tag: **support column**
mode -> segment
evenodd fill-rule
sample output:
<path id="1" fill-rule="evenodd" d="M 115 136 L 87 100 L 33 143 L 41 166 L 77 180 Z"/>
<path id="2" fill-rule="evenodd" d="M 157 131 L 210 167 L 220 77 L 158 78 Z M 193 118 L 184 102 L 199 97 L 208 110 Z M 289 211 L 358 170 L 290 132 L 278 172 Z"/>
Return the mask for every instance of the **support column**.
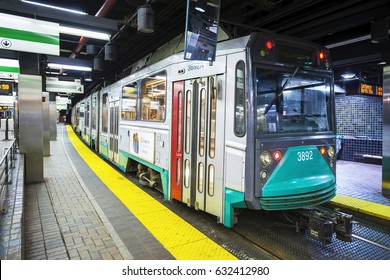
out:
<path id="1" fill-rule="evenodd" d="M 390 67 L 384 67 L 383 72 L 383 132 L 383 150 L 382 171 L 382 194 L 390 197 Z"/>
<path id="2" fill-rule="evenodd" d="M 49 103 L 49 93 L 47 92 L 43 92 L 42 95 L 42 102 L 43 122 L 43 156 L 50 156 L 50 124 Z"/>
<path id="3" fill-rule="evenodd" d="M 39 74 L 39 62 L 37 54 L 19 53 L 19 58 L 20 68 L 18 98 L 19 106 L 19 142 L 20 152 L 25 154 L 25 182 L 28 184 L 42 182 L 44 181 L 43 162 L 43 124 L 42 101 L 42 78 Z"/>

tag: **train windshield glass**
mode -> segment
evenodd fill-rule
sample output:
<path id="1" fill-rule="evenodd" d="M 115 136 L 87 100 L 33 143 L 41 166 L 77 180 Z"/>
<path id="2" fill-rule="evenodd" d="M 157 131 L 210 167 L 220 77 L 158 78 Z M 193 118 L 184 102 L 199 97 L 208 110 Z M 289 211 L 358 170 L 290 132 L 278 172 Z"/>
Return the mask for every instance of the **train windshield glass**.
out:
<path id="1" fill-rule="evenodd" d="M 295 69 L 297 71 L 278 71 L 260 68 L 256 69 L 256 134 L 259 135 L 281 133 L 311 133 L 332 131 L 331 112 L 331 80 L 330 76 L 324 76 L 314 75 L 307 72 Z"/>

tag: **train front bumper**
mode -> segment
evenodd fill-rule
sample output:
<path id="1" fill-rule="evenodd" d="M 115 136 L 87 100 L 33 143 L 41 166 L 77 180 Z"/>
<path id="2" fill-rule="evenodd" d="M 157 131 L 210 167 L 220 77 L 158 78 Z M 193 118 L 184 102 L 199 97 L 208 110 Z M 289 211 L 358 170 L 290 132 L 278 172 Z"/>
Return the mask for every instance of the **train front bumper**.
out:
<path id="1" fill-rule="evenodd" d="M 334 173 L 328 164 L 318 150 L 317 146 L 299 146 L 289 148 L 283 156 L 281 161 L 272 173 L 263 187 L 259 199 L 262 209 L 269 210 L 286 210 L 295 209 L 322 204 L 333 198 L 336 194 L 336 178 Z M 303 154 L 310 155 L 304 158 L 301 155 Z"/>

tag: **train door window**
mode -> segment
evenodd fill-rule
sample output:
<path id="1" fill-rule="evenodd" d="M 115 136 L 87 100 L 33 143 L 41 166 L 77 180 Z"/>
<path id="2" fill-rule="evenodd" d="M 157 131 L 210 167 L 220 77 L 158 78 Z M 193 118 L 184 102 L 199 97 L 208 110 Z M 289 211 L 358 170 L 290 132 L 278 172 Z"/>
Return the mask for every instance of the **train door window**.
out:
<path id="1" fill-rule="evenodd" d="M 176 184 L 179 185 L 181 184 L 181 170 L 182 172 L 181 161 L 179 157 L 176 161 L 176 167 L 177 171 L 176 176 Z"/>
<path id="2" fill-rule="evenodd" d="M 76 126 L 80 125 L 79 124 L 80 114 L 80 109 L 79 106 L 76 110 Z"/>
<path id="3" fill-rule="evenodd" d="M 165 121 L 166 97 L 166 72 L 160 72 L 142 80 L 141 87 L 141 120 L 158 121 Z"/>
<path id="4" fill-rule="evenodd" d="M 242 137 L 246 134 L 245 123 L 245 72 L 244 67 L 245 65 L 243 61 L 239 61 L 236 66 L 235 89 L 235 103 L 234 126 L 234 132 L 236 136 Z"/>
<path id="5" fill-rule="evenodd" d="M 209 196 L 213 196 L 214 194 L 214 186 L 215 174 L 215 170 L 214 165 L 209 165 L 208 176 L 208 192 Z"/>
<path id="6" fill-rule="evenodd" d="M 182 150 L 182 136 L 183 130 L 182 132 L 183 114 L 184 107 L 183 104 L 183 95 L 182 91 L 179 91 L 178 94 L 179 107 L 178 110 L 178 128 L 177 139 L 176 144 L 177 142 L 177 146 L 176 148 L 177 152 L 181 152 Z"/>
<path id="7" fill-rule="evenodd" d="M 85 106 L 84 108 L 84 103 L 81 103 L 80 106 L 80 119 L 81 119 L 85 121 L 84 116 Z"/>
<path id="8" fill-rule="evenodd" d="M 200 156 L 204 156 L 205 140 L 205 121 L 206 115 L 205 117 L 206 111 L 206 103 L 205 105 L 206 97 L 206 90 L 203 88 L 200 93 L 200 114 L 199 133 L 199 154 Z"/>
<path id="9" fill-rule="evenodd" d="M 92 116 L 91 123 L 92 129 L 96 129 L 96 117 L 97 105 L 96 103 L 97 99 L 95 95 L 92 99 Z"/>
<path id="10" fill-rule="evenodd" d="M 106 93 L 107 94 L 103 94 L 102 103 L 102 131 L 106 133 L 108 132 L 108 94 Z"/>
<path id="11" fill-rule="evenodd" d="M 186 128 L 185 135 L 185 153 L 188 154 L 190 153 L 190 145 L 191 119 L 191 92 L 189 89 L 186 93 L 186 118 L 185 123 L 186 121 L 185 130 Z"/>
<path id="12" fill-rule="evenodd" d="M 122 104 L 121 109 L 122 107 L 121 116 L 122 120 L 136 120 L 137 112 L 138 89 L 138 87 L 136 81 L 123 87 L 122 92 Z"/>
<path id="13" fill-rule="evenodd" d="M 216 128 L 216 115 L 217 93 L 217 89 L 214 85 L 215 81 L 212 77 L 210 80 L 210 114 L 209 112 L 210 118 L 209 122 L 210 120 L 209 146 L 209 154 L 210 158 L 214 158 L 215 154 L 215 148 Z"/>
<path id="14" fill-rule="evenodd" d="M 89 100 L 86 104 L 85 119 L 85 126 L 88 127 L 89 127 L 89 121 L 90 107 Z"/>
<path id="15" fill-rule="evenodd" d="M 199 163 L 198 168 L 198 192 L 202 193 L 203 191 L 203 186 L 204 170 L 204 165 L 201 161 L 201 163 Z"/>
<path id="16" fill-rule="evenodd" d="M 190 163 L 188 159 L 186 161 L 185 159 L 185 164 L 184 181 L 184 185 L 187 189 L 189 187 L 190 183 L 189 184 L 190 180 Z"/>

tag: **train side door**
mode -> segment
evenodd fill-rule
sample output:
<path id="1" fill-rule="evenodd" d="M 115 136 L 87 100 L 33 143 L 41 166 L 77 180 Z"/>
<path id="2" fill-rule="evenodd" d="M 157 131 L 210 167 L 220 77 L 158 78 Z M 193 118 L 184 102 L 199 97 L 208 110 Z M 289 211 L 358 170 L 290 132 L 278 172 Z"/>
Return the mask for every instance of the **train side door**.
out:
<path id="1" fill-rule="evenodd" d="M 182 176 L 183 168 L 183 144 L 184 136 L 183 138 L 184 120 L 184 82 L 180 81 L 173 84 L 173 99 L 172 122 L 172 145 L 171 156 L 172 160 L 171 177 L 171 197 L 177 200 L 182 201 L 183 175 Z"/>
<path id="2" fill-rule="evenodd" d="M 172 170 L 176 169 L 171 180 L 171 186 L 172 194 L 180 193 L 182 201 L 189 205 L 217 216 L 221 216 L 222 210 L 223 184 L 223 179 L 224 103 L 224 98 L 222 92 L 222 86 L 224 83 L 224 75 L 216 76 L 206 77 L 195 80 L 179 82 L 174 84 L 173 107 L 173 111 L 176 111 L 176 124 L 173 115 L 173 136 L 182 140 L 173 140 L 172 153 Z M 181 144 L 181 148 L 177 149 L 177 144 Z"/>
<path id="3" fill-rule="evenodd" d="M 110 160 L 114 162 L 118 162 L 118 135 L 119 113 L 119 101 L 109 102 L 109 115 L 110 113 L 109 120 L 110 125 L 109 128 L 109 150 L 108 155 Z"/>

